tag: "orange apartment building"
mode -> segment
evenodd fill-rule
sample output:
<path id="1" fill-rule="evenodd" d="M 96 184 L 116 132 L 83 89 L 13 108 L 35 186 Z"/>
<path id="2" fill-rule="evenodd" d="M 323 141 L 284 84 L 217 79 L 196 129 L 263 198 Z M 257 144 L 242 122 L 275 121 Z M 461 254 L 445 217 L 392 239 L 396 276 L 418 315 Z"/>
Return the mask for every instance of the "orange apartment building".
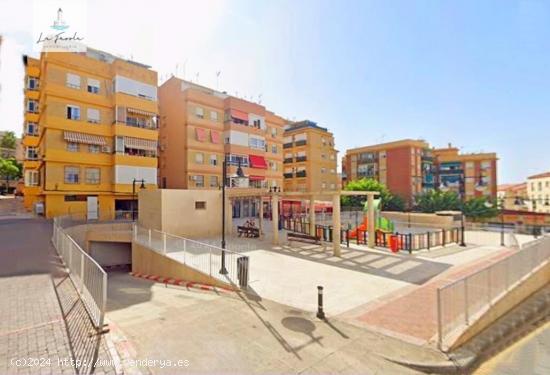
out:
<path id="1" fill-rule="evenodd" d="M 161 188 L 184 189 L 220 189 L 222 182 L 222 163 L 226 157 L 228 167 L 227 172 L 228 177 L 227 186 L 250 188 L 283 188 L 283 132 L 286 121 L 268 110 L 262 105 L 244 100 L 176 77 L 172 77 L 159 87 L 160 113 L 160 135 L 159 175 Z M 254 216 L 258 210 L 257 203 L 254 198 L 248 199 L 244 198 L 233 201 L 233 217 Z M 246 178 L 238 178 L 236 170 L 240 167 Z"/>
<path id="2" fill-rule="evenodd" d="M 88 218 L 112 218 L 118 215 L 124 215 L 135 207 L 134 188 L 142 185 L 149 189 L 157 188 L 157 115 L 158 111 L 157 92 L 157 73 L 148 66 L 133 61 L 122 59 L 105 52 L 89 48 L 84 53 L 46 52 L 41 54 L 40 59 L 24 58 L 26 68 L 25 87 L 25 115 L 23 144 L 25 151 L 23 164 L 25 185 L 23 189 L 25 207 L 49 218 L 69 214 L 86 214 Z"/>
<path id="3" fill-rule="evenodd" d="M 410 203 L 415 195 L 419 194 L 425 189 L 434 188 L 433 161 L 433 156 L 427 142 L 420 140 L 405 139 L 393 142 L 363 147 L 347 150 L 346 154 L 342 160 L 342 180 L 344 187 L 347 182 L 363 178 L 373 178 L 386 185 L 392 193 L 401 197 Z"/>
<path id="4" fill-rule="evenodd" d="M 497 193 L 497 157 L 495 153 L 460 154 L 458 149 L 452 147 L 436 149 L 430 147 L 428 143 L 422 140 L 405 139 L 397 141 L 348 150 L 342 161 L 342 184 L 361 178 L 374 178 L 386 185 L 393 194 L 400 196 L 410 204 L 414 203 L 414 196 L 431 189 L 440 189 L 444 191 L 455 191 L 464 199 L 468 199 L 478 196 L 487 196 L 494 199 Z"/>

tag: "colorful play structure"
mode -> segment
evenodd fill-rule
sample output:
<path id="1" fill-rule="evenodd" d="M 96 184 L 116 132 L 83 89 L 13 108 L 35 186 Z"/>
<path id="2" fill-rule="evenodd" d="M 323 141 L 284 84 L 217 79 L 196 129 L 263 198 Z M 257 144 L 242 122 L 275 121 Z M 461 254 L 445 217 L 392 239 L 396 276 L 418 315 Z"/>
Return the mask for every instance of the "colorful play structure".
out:
<path id="1" fill-rule="evenodd" d="M 377 233 L 381 232 L 386 233 L 393 233 L 395 228 L 394 223 L 390 220 L 386 218 L 380 216 L 380 199 L 374 199 L 375 217 L 376 222 L 375 229 Z M 358 233 L 363 234 L 368 231 L 368 219 L 367 215 L 368 209 L 368 202 L 365 202 L 363 210 L 364 214 L 364 218 L 362 223 L 355 228 L 349 231 L 349 239 L 357 239 Z"/>

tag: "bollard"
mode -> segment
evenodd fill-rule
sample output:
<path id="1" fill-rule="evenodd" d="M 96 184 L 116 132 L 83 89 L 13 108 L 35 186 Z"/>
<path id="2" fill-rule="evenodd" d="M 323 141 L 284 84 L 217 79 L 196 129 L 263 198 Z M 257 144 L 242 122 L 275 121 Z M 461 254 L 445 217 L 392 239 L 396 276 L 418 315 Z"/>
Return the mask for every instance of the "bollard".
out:
<path id="1" fill-rule="evenodd" d="M 321 286 L 317 286 L 318 292 L 318 305 L 317 318 L 324 320 L 325 319 L 325 315 L 323 309 L 323 287 Z"/>

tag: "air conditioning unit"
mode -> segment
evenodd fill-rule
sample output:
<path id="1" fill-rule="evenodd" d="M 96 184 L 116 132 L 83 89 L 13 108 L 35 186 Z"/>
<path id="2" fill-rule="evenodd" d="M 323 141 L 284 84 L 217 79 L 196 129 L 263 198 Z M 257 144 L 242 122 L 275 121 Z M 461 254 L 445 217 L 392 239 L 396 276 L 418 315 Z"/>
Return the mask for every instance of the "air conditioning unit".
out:
<path id="1" fill-rule="evenodd" d="M 164 145 L 160 145 L 160 147 L 159 145 L 160 151 L 165 151 L 165 146 Z"/>
<path id="2" fill-rule="evenodd" d="M 111 149 L 110 146 L 102 146 L 102 152 L 105 153 L 111 153 Z"/>

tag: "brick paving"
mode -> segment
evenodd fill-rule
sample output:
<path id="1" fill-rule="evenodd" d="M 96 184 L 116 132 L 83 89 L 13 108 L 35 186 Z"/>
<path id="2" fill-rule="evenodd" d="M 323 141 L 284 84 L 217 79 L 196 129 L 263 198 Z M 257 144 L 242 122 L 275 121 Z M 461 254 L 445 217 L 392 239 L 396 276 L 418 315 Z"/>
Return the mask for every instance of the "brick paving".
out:
<path id="1" fill-rule="evenodd" d="M 437 332 L 437 316 L 436 293 L 437 288 L 460 278 L 508 256 L 516 251 L 505 249 L 497 254 L 488 256 L 462 266 L 454 267 L 441 275 L 421 286 L 407 286 L 378 301 L 363 306 L 345 314 L 345 318 L 355 322 L 356 324 L 365 325 L 378 331 L 416 344 L 423 345 L 434 339 Z"/>

